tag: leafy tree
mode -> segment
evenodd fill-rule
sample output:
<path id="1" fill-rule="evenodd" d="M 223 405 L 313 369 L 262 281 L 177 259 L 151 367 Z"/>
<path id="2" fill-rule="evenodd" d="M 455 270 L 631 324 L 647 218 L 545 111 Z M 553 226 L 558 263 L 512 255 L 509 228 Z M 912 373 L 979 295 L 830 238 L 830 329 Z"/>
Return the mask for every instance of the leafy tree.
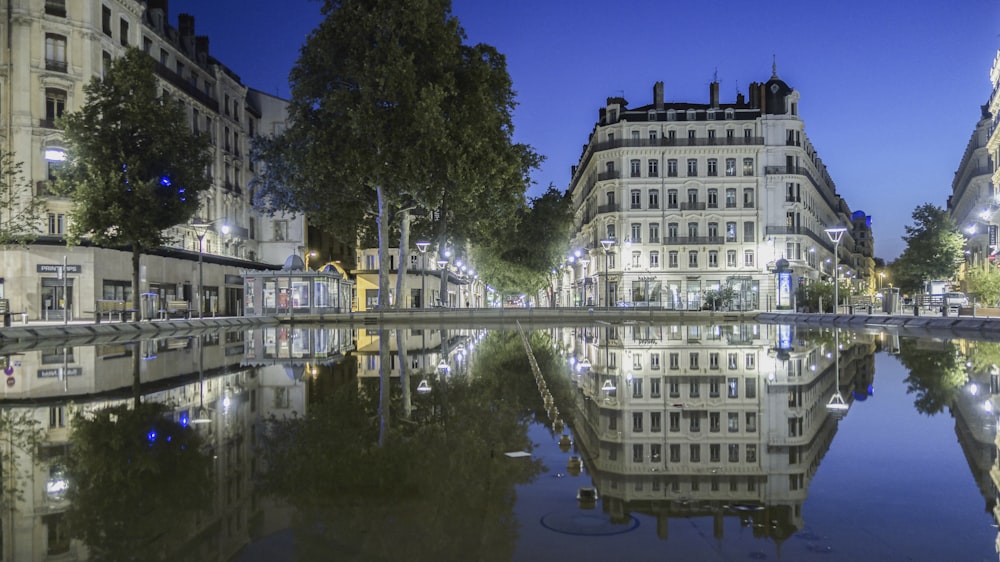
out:
<path id="1" fill-rule="evenodd" d="M 291 74 L 290 127 L 279 137 L 260 143 L 255 149 L 266 164 L 258 199 L 259 208 L 307 213 L 313 223 L 341 237 L 353 237 L 367 225 L 376 225 L 380 255 L 379 306 L 385 306 L 388 289 L 388 249 L 392 222 L 398 218 L 408 227 L 408 215 L 399 211 L 416 206 L 436 213 L 436 232 L 447 232 L 452 241 L 496 230 L 523 201 L 525 168 L 538 160 L 521 146 L 510 143 L 512 92 L 503 57 L 487 45 L 463 46 L 464 33 L 451 13 L 449 0 L 327 0 L 324 5 L 325 20 L 311 33 Z M 407 252 L 408 230 L 401 229 L 400 243 Z M 418 223 L 418 234 L 429 235 L 432 227 Z"/>
<path id="2" fill-rule="evenodd" d="M 72 534 L 87 543 L 93 557 L 102 560 L 136 560 L 173 559 L 167 549 L 173 540 L 190 532 L 195 513 L 211 507 L 211 459 L 201 450 L 202 442 L 196 431 L 172 421 L 164 404 L 146 403 L 133 408 L 119 406 L 96 411 L 89 417 L 74 417 L 73 434 L 66 471 L 70 481 L 67 497 L 71 503 L 66 515 Z"/>
<path id="3" fill-rule="evenodd" d="M 13 153 L 0 150 L 0 246 L 16 244 L 23 245 L 31 242 L 37 237 L 39 226 L 45 204 L 34 195 L 30 181 L 23 176 L 23 162 L 15 161 Z"/>
<path id="4" fill-rule="evenodd" d="M 821 312 L 832 312 L 833 308 L 834 292 L 832 283 L 820 282 L 815 282 L 805 285 L 800 285 L 796 290 L 796 301 L 798 306 L 803 307 L 810 311 Z M 821 302 L 823 310 L 820 310 Z"/>
<path id="5" fill-rule="evenodd" d="M 733 302 L 738 296 L 737 291 L 733 288 L 729 286 L 724 286 L 717 290 L 711 290 L 706 292 L 703 302 L 703 309 L 708 310 L 719 310 L 731 306 Z"/>
<path id="6" fill-rule="evenodd" d="M 490 280 L 491 284 L 502 292 L 519 292 L 533 294 L 549 284 L 550 273 L 563 258 L 572 223 L 569 198 L 551 185 L 543 195 L 531 199 L 529 206 L 515 214 L 516 223 L 505 237 L 489 239 L 473 247 L 473 259 L 481 276 Z"/>
<path id="7" fill-rule="evenodd" d="M 912 215 L 914 224 L 905 227 L 906 235 L 902 238 L 908 245 L 898 259 L 891 264 L 892 277 L 903 292 L 915 292 L 921 290 L 925 281 L 937 279 L 953 279 L 957 273 L 963 258 L 964 239 L 951 216 L 942 208 L 929 204 L 923 204 L 915 208 Z"/>
<path id="8" fill-rule="evenodd" d="M 966 275 L 966 285 L 968 293 L 974 297 L 985 306 L 996 306 L 1000 299 L 1000 271 L 992 264 L 987 263 L 980 267 L 974 267 L 969 270 Z"/>
<path id="9" fill-rule="evenodd" d="M 191 131 L 182 103 L 160 90 L 150 56 L 136 48 L 130 48 L 123 57 L 113 61 L 104 79 L 95 77 L 84 89 L 88 100 L 80 110 L 63 116 L 61 122 L 68 147 L 68 159 L 59 177 L 58 190 L 71 195 L 74 205 L 70 215 L 68 234 L 71 244 L 86 236 L 101 246 L 130 246 L 132 253 L 132 284 L 133 306 L 139 308 L 139 274 L 141 253 L 170 242 L 164 230 L 187 221 L 199 210 L 199 195 L 211 186 L 206 171 L 210 161 L 208 136 Z"/>

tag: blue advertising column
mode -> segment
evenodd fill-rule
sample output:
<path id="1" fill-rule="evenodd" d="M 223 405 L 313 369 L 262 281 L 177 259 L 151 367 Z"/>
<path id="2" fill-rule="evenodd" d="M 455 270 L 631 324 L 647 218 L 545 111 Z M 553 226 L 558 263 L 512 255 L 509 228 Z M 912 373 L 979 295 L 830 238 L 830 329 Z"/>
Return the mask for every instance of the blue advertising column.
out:
<path id="1" fill-rule="evenodd" d="M 776 296 L 777 310 L 790 310 L 793 308 L 792 304 L 792 271 L 789 270 L 789 262 L 782 258 L 775 262 L 776 282 Z"/>

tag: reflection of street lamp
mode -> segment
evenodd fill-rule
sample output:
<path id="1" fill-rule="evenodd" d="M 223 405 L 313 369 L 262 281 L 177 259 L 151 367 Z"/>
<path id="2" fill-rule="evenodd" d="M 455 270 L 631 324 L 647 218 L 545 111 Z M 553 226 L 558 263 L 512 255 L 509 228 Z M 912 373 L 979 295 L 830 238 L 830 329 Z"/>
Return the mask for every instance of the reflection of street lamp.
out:
<path id="1" fill-rule="evenodd" d="M 203 294 L 204 290 L 203 277 L 203 242 L 209 228 L 219 221 L 225 219 L 216 219 L 208 222 L 204 222 L 192 223 L 190 226 L 195 229 L 196 234 L 198 241 L 198 260 L 199 278 L 197 296 L 197 300 L 199 312 L 199 319 L 203 319 L 204 309 L 204 298 Z M 224 236 L 229 234 L 230 228 L 227 224 L 223 223 L 220 230 Z"/>
<path id="2" fill-rule="evenodd" d="M 834 311 L 836 315 L 839 311 L 839 243 L 847 229 L 844 226 L 826 228 L 825 230 L 830 240 L 835 243 L 834 254 L 834 272 L 835 276 L 834 297 L 835 302 Z"/>
<path id="3" fill-rule="evenodd" d="M 421 303 L 421 309 L 426 307 L 425 283 L 426 253 L 430 243 L 426 241 L 420 241 L 415 244 L 421 254 L 421 291 L 420 295 Z"/>
<path id="4" fill-rule="evenodd" d="M 603 247 L 605 255 L 604 265 L 605 271 L 605 306 L 609 307 L 613 305 L 611 301 L 610 287 L 609 257 L 610 250 L 614 243 L 614 239 L 605 239 L 600 241 Z"/>
<path id="5" fill-rule="evenodd" d="M 827 405 L 828 411 L 835 417 L 839 419 L 845 416 L 849 407 L 841 395 L 839 383 L 839 357 L 840 353 L 839 338 L 839 329 L 834 328 L 835 336 L 835 347 L 834 352 L 835 356 L 835 391 Z"/>

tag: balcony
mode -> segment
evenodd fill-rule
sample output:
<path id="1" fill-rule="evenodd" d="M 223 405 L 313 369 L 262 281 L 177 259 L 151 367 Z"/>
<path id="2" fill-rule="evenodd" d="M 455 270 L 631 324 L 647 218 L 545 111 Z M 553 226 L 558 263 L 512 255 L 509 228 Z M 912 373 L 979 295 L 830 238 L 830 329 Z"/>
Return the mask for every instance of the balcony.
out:
<path id="1" fill-rule="evenodd" d="M 50 59 L 46 59 L 45 64 L 46 70 L 63 73 L 67 73 L 67 65 L 66 61 L 62 61 Z"/>
<path id="2" fill-rule="evenodd" d="M 35 197 L 45 197 L 66 198 L 69 196 L 54 192 L 54 182 L 50 180 L 40 180 L 36 182 L 36 186 Z"/>
<path id="3" fill-rule="evenodd" d="M 597 213 L 600 214 L 618 212 L 621 210 L 619 205 L 611 203 L 613 204 L 602 205 L 598 206 Z"/>
<path id="4" fill-rule="evenodd" d="M 175 87 L 205 106 L 214 112 L 218 112 L 218 101 L 197 88 L 161 62 L 154 62 L 155 73 Z"/>
<path id="5" fill-rule="evenodd" d="M 39 128 L 52 129 L 60 129 L 57 127 L 54 119 L 45 118 L 39 120 Z"/>
<path id="6" fill-rule="evenodd" d="M 621 179 L 621 173 L 615 170 L 611 170 L 605 172 L 599 173 L 597 178 L 599 182 L 600 181 L 617 179 Z"/>
<path id="7" fill-rule="evenodd" d="M 682 202 L 680 206 L 682 211 L 702 211 L 706 210 L 706 203 L 702 202 Z"/>
<path id="8" fill-rule="evenodd" d="M 687 236 L 683 237 L 675 236 L 673 237 L 667 237 L 663 240 L 665 245 L 709 245 L 722 244 L 726 241 L 723 237 L 717 236 Z"/>

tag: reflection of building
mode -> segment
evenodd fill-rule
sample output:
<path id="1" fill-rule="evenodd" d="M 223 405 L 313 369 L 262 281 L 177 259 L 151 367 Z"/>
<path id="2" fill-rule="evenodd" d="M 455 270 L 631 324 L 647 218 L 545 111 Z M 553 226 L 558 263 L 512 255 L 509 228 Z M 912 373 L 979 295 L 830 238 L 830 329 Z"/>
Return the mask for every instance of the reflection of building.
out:
<path id="1" fill-rule="evenodd" d="M 253 137 L 282 131 L 287 102 L 251 88 L 209 52 L 209 37 L 196 35 L 194 16 L 182 13 L 175 28 L 169 21 L 167 0 L 22 0 L 0 4 L 0 20 L 7 22 L 4 72 L 0 78 L 0 130 L 5 148 L 23 167 L 33 195 L 45 201 L 41 238 L 27 248 L 11 247 L 3 254 L 0 298 L 10 299 L 12 310 L 28 312 L 30 318 L 63 318 L 63 303 L 75 319 L 95 310 L 94 300 L 131 300 L 131 252 L 80 245 L 73 248 L 65 284 L 57 273 L 67 253 L 65 236 L 71 200 L 53 193 L 50 184 L 67 151 L 57 119 L 67 112 L 79 111 L 86 101 L 84 87 L 92 78 L 101 77 L 111 60 L 122 55 L 128 46 L 142 48 L 154 59 L 155 72 L 164 91 L 183 103 L 192 130 L 210 135 L 212 186 L 201 198 L 201 207 L 191 225 L 179 225 L 169 230 L 176 244 L 142 256 L 141 292 L 157 293 L 162 301 L 180 299 L 196 304 L 201 253 L 206 313 L 239 314 L 242 287 L 237 274 L 240 269 L 270 269 L 303 246 L 306 219 L 279 215 L 272 217 L 255 212 L 251 205 L 249 184 L 256 171 L 249 150 Z"/>
<path id="2" fill-rule="evenodd" d="M 839 247 L 843 267 L 852 269 L 859 262 L 851 255 L 869 248 L 870 241 L 856 247 L 851 213 L 808 137 L 797 109 L 800 95 L 774 73 L 766 83 L 752 83 L 748 100 L 740 93 L 734 103 L 721 103 L 718 82 L 711 82 L 709 103 L 666 103 L 663 82 L 654 86 L 653 103 L 633 108 L 621 97 L 609 97 L 574 169 L 570 187 L 576 226 L 574 245 L 582 252 L 563 270 L 561 302 L 603 306 L 620 302 L 626 305 L 701 309 L 706 291 L 724 291 L 729 309 L 754 309 L 774 302 L 774 263 L 782 257 L 788 261 L 794 277 L 808 283 L 831 273 L 822 271 L 835 248 L 822 230 L 836 224 L 851 228 Z M 613 241 L 606 254 L 602 241 Z M 869 238 L 870 228 L 859 233 Z"/>
<path id="3" fill-rule="evenodd" d="M 17 474 L 23 498 L 14 505 L 13 516 L 2 518 L 0 560 L 89 560 L 87 546 L 71 539 L 63 517 L 66 510 L 64 459 L 73 436 L 69 428 L 74 417 L 104 408 L 133 402 L 133 366 L 138 364 L 141 401 L 169 404 L 173 420 L 199 433 L 212 459 L 212 496 L 205 501 L 206 512 L 192 513 L 188 535 L 153 540 L 149 548 L 161 548 L 169 555 L 183 553 L 196 559 L 231 559 L 251 538 L 251 528 L 260 532 L 289 526 L 290 520 L 275 521 L 284 512 L 266 507 L 255 498 L 252 475 L 262 469 L 255 456 L 255 433 L 263 430 L 260 420 L 305 415 L 307 395 L 318 371 L 342 359 L 353 347 L 349 329 L 307 329 L 278 326 L 251 332 L 237 331 L 116 344 L 36 349 L 5 358 L 5 365 L 9 370 L 5 414 L 24 413 L 40 423 L 48 438 L 33 459 L 20 454 L 13 465 L 5 465 L 5 475 Z M 8 434 L 0 442 L 8 443 Z"/>
<path id="4" fill-rule="evenodd" d="M 824 407 L 837 389 L 835 348 L 832 335 L 815 339 L 783 337 L 777 326 L 739 325 L 604 325 L 576 330 L 574 379 L 577 389 L 577 411 L 573 428 L 587 467 L 612 520 L 624 518 L 629 512 L 642 512 L 656 517 L 658 534 L 666 540 L 671 517 L 714 516 L 716 534 L 722 534 L 724 518 L 731 517 L 753 527 L 753 532 L 781 541 L 803 526 L 802 509 L 809 483 L 836 432 L 836 420 Z M 847 370 L 859 373 L 870 369 L 874 348 L 865 342 L 841 342 Z M 840 377 L 841 388 L 849 388 L 852 376 Z"/>

